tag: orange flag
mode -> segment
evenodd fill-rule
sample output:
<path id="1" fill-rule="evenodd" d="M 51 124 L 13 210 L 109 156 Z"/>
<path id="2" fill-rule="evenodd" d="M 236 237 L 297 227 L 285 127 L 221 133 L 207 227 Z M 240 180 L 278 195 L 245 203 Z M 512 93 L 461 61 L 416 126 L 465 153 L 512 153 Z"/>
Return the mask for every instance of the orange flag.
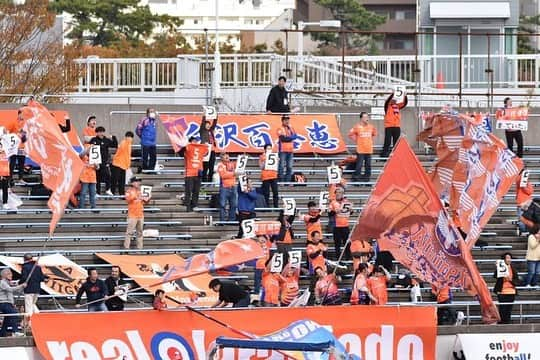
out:
<path id="1" fill-rule="evenodd" d="M 41 167 L 42 180 L 44 185 L 53 192 L 47 204 L 53 213 L 50 224 L 48 235 L 52 236 L 57 223 L 64 212 L 65 207 L 74 188 L 79 181 L 80 175 L 83 169 L 83 163 L 70 144 L 63 135 L 56 121 L 51 115 L 47 109 L 36 101 L 30 100 L 27 105 L 21 109 L 24 123 L 23 128 L 27 135 L 25 146 L 26 154 Z"/>
<path id="2" fill-rule="evenodd" d="M 463 288 L 473 295 L 479 295 L 485 322 L 491 323 L 497 321 L 499 317 L 486 285 L 470 255 L 470 250 L 465 246 L 460 234 L 450 220 L 431 182 L 405 138 L 401 138 L 376 185 L 351 236 L 352 241 L 377 238 L 381 250 L 390 251 L 395 258 L 420 278 L 440 288 L 446 286 Z"/>

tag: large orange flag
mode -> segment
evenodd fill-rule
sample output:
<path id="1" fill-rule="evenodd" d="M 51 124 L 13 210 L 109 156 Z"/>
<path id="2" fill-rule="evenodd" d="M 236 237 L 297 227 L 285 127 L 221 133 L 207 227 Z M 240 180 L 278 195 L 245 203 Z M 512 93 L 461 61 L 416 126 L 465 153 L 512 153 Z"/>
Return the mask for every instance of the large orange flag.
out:
<path id="1" fill-rule="evenodd" d="M 80 175 L 83 169 L 83 163 L 70 144 L 63 135 L 56 121 L 45 107 L 31 99 L 27 105 L 21 109 L 24 122 L 23 128 L 27 135 L 25 146 L 26 154 L 41 167 L 42 180 L 44 185 L 53 192 L 47 204 L 52 212 L 52 216 L 49 229 L 49 235 L 52 236 L 57 223 L 64 212 L 65 207 L 74 188 L 79 181 Z"/>
<path id="2" fill-rule="evenodd" d="M 473 295 L 479 295 L 485 322 L 491 323 L 497 321 L 499 317 L 486 285 L 479 273 L 459 233 L 450 220 L 431 182 L 405 138 L 401 138 L 377 183 L 352 234 L 351 240 L 366 240 L 370 238 L 376 238 L 382 250 L 390 251 L 396 259 L 420 278 L 440 288 L 446 286 L 463 288 Z"/>

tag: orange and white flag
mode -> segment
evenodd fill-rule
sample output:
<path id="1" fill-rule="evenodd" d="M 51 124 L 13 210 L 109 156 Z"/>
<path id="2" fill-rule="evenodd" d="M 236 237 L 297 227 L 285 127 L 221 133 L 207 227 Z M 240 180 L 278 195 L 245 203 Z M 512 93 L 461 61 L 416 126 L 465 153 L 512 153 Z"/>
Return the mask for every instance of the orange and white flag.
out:
<path id="1" fill-rule="evenodd" d="M 25 150 L 27 155 L 40 166 L 43 184 L 52 191 L 48 204 L 52 214 L 48 233 L 52 235 L 59 220 L 64 212 L 65 207 L 74 188 L 78 183 L 84 165 L 72 146 L 63 135 L 56 121 L 45 107 L 36 101 L 30 100 L 27 105 L 21 109 L 24 123 L 23 128 L 27 135 L 27 140 L 25 144 Z"/>

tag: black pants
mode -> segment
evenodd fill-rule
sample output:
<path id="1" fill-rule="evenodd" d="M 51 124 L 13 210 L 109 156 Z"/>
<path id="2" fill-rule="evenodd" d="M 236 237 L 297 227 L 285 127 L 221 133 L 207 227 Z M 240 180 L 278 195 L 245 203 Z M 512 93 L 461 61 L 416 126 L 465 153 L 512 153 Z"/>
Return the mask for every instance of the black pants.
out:
<path id="1" fill-rule="evenodd" d="M 8 200 L 8 194 L 9 182 L 9 178 L 7 177 L 1 177 L 0 182 L 0 187 L 2 191 L 2 204 L 7 204 Z"/>
<path id="2" fill-rule="evenodd" d="M 256 217 L 256 213 L 254 212 L 249 212 L 239 211 L 238 215 L 239 227 L 237 238 L 241 239 L 243 236 L 242 221 L 249 219 L 255 218 Z"/>
<path id="3" fill-rule="evenodd" d="M 142 149 L 142 169 L 145 170 L 154 170 L 156 162 L 156 145 L 148 146 L 144 146 L 143 144 Z"/>
<path id="4" fill-rule="evenodd" d="M 118 190 L 118 195 L 124 195 L 125 193 L 125 186 L 126 170 L 123 169 L 119 167 L 112 165 L 111 166 L 111 189 L 112 193 L 116 194 Z"/>
<path id="5" fill-rule="evenodd" d="M 210 155 L 209 160 L 208 162 L 203 162 L 203 170 L 202 181 L 207 182 L 212 182 L 214 172 L 215 160 L 216 156 L 214 151 L 211 151 Z"/>
<path id="6" fill-rule="evenodd" d="M 21 179 L 23 178 L 24 170 L 25 159 L 25 155 L 12 155 L 9 160 L 9 163 L 10 173 L 13 179 L 15 173 L 14 170 L 17 165 L 18 173 L 18 178 Z"/>
<path id="7" fill-rule="evenodd" d="M 515 295 L 513 294 L 499 294 L 497 295 L 499 303 L 511 303 L 507 305 L 505 305 L 499 304 L 499 311 L 501 319 L 499 323 L 502 324 L 507 324 L 511 323 L 511 314 L 513 305 L 511 304 L 513 303 L 515 299 Z"/>
<path id="8" fill-rule="evenodd" d="M 194 208 L 198 206 L 200 188 L 201 184 L 201 177 L 197 176 L 192 176 L 190 177 L 185 177 L 185 194 L 184 203 L 186 207 L 186 211 L 191 212 Z"/>
<path id="9" fill-rule="evenodd" d="M 510 150 L 513 151 L 514 140 L 516 141 L 517 145 L 517 150 L 516 155 L 521 158 L 523 157 L 523 136 L 521 130 L 513 131 L 511 131 L 505 130 L 505 133 L 507 145 Z"/>
<path id="10" fill-rule="evenodd" d="M 383 157 L 388 157 L 390 153 L 390 147 L 392 141 L 392 146 L 393 148 L 396 144 L 400 136 L 401 132 L 401 131 L 400 127 L 386 127 L 385 130 L 385 134 L 383 147 L 381 155 Z"/>
<path id="11" fill-rule="evenodd" d="M 111 186 L 111 176 L 109 164 L 100 164 L 96 172 L 97 178 L 96 190 L 97 194 L 101 194 L 101 183 L 105 183 L 105 191 L 110 190 Z"/>
<path id="12" fill-rule="evenodd" d="M 337 260 L 341 253 L 341 247 L 346 244 L 349 236 L 349 231 L 350 233 L 349 227 L 334 227 L 333 231 L 333 235 L 335 250 L 335 259 Z M 345 250 L 344 259 L 351 259 L 350 248 L 349 244 Z"/>
<path id="13" fill-rule="evenodd" d="M 266 204 L 267 207 L 270 207 L 269 196 L 270 198 L 270 189 L 271 189 L 273 196 L 273 207 L 275 208 L 279 208 L 278 182 L 278 180 L 276 179 L 273 179 L 269 180 L 264 180 L 262 183 L 262 191 Z"/>

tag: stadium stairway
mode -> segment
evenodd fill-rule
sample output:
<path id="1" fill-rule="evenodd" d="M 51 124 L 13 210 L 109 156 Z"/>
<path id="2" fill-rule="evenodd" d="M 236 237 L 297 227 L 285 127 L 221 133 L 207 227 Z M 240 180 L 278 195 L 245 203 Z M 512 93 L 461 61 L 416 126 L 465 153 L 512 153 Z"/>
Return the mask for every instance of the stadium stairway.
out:
<path id="1" fill-rule="evenodd" d="M 95 211 L 68 209 L 60 222 L 52 239 L 47 242 L 48 226 L 50 217 L 45 198 L 29 196 L 29 186 L 16 185 L 13 189 L 24 201 L 18 211 L 0 211 L 0 255 L 19 256 L 29 251 L 34 254 L 59 252 L 83 267 L 98 267 L 102 278 L 108 276 L 110 265 L 93 255 L 98 252 L 141 254 L 177 253 L 187 258 L 195 253 L 208 251 L 222 240 L 232 238 L 238 230 L 238 224 L 219 224 L 217 209 L 210 207 L 210 199 L 219 191 L 215 184 L 203 184 L 198 211 L 188 213 L 177 197 L 183 195 L 183 159 L 175 155 L 170 148 L 164 146 L 159 148 L 158 160 L 164 169 L 156 174 L 142 173 L 143 184 L 153 186 L 152 199 L 145 209 L 145 229 L 159 229 L 159 238 L 145 238 L 143 251 L 131 250 L 127 252 L 121 248 L 125 231 L 126 203 L 121 197 L 100 196 Z M 525 253 L 527 246 L 525 236 L 516 235 L 516 224 L 515 190 L 513 187 L 486 227 L 481 238 L 487 242 L 488 246 L 474 249 L 473 256 L 490 289 L 494 284 L 493 274 L 496 259 L 504 252 L 509 251 L 514 255 L 516 269 L 523 278 L 526 273 Z M 326 167 L 343 159 L 346 155 L 327 156 L 295 155 L 294 170 L 302 172 L 307 178 L 306 186 L 279 185 L 280 197 L 295 197 L 299 213 L 305 213 L 308 200 L 318 201 L 320 191 L 326 188 Z M 375 155 L 372 162 L 373 172 L 371 183 L 347 183 L 346 194 L 354 204 L 355 213 L 352 218 L 350 227 L 354 225 L 378 175 L 386 162 Z M 530 180 L 540 187 L 540 150 L 525 152 L 525 161 L 531 172 Z M 74 308 L 74 298 L 59 298 L 43 295 L 38 304 L 41 309 Z M 540 305 L 525 305 L 519 309 L 514 306 L 514 316 L 521 312 L 523 317 L 514 321 L 540 323 Z M 389 290 L 389 302 L 394 303 L 409 302 L 409 290 L 395 288 L 391 283 Z M 305 229 L 303 223 L 298 216 L 294 226 L 295 234 L 294 247 L 305 249 Z M 516 300 L 540 300 L 540 287 L 521 290 Z M 242 284 L 252 286 L 254 272 L 248 268 L 232 276 Z M 258 185 L 259 173 L 257 158 L 252 155 L 248 164 L 248 174 Z M 257 209 L 257 219 L 277 219 L 278 209 Z M 128 305 L 135 307 L 151 303 L 150 293 L 142 291 L 133 296 L 139 301 Z M 435 156 L 418 151 L 418 157 L 426 169 L 434 163 Z M 459 308 L 469 314 L 471 323 L 480 323 L 479 308 L 475 306 L 469 309 Z M 459 290 L 454 290 L 454 302 L 473 301 L 472 297 Z M 351 287 L 352 275 L 344 275 L 340 287 L 345 290 Z M 335 256 L 331 234 L 325 234 L 325 240 L 330 250 L 330 257 Z M 431 301 L 429 284 L 422 284 L 423 300 Z M 303 275 L 301 282 L 301 288 L 308 288 L 309 279 Z M 349 181 L 352 174 L 346 170 L 344 177 Z M 397 263 L 393 273 L 401 268 Z M 139 162 L 134 158 L 133 166 Z"/>

